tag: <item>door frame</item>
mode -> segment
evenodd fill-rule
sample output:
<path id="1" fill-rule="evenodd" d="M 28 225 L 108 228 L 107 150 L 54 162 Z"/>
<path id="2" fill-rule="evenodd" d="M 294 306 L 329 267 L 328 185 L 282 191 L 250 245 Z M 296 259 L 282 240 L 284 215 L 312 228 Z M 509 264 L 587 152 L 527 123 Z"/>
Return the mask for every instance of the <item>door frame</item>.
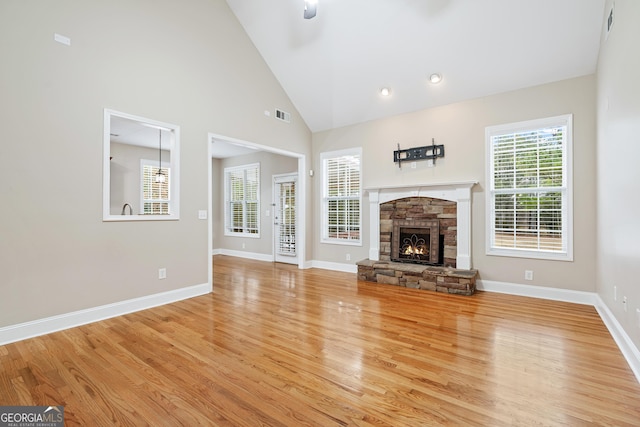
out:
<path id="1" fill-rule="evenodd" d="M 207 253 L 208 265 L 208 280 L 212 289 L 213 285 L 213 268 L 211 260 L 213 248 L 213 210 L 212 189 L 213 181 L 212 158 L 212 144 L 216 141 L 224 141 L 229 143 L 246 147 L 250 147 L 256 150 L 268 152 L 298 159 L 298 183 L 299 189 L 297 202 L 298 206 L 296 218 L 297 225 L 296 232 L 296 241 L 298 245 L 297 251 L 298 257 L 298 269 L 305 269 L 306 249 L 306 233 L 302 232 L 306 227 L 306 212 L 307 196 L 306 192 L 307 182 L 307 177 L 304 172 L 307 168 L 307 163 L 306 156 L 303 154 L 267 146 L 256 143 L 209 132 L 207 142 L 208 183 L 207 187 L 208 193 L 207 221 L 208 233 Z"/>

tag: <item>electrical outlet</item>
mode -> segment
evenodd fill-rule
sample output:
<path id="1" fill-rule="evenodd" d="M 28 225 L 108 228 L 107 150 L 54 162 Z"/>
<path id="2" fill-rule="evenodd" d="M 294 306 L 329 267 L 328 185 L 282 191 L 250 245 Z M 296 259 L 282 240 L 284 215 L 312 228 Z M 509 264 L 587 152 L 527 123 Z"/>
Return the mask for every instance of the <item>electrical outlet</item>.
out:
<path id="1" fill-rule="evenodd" d="M 622 300 L 624 312 L 627 312 L 628 311 L 627 304 L 627 297 L 625 296 L 623 296 L 623 300 Z"/>
<path id="2" fill-rule="evenodd" d="M 166 279 L 167 275 L 166 268 L 160 268 L 158 271 L 158 279 Z"/>
<path id="3" fill-rule="evenodd" d="M 617 301 L 618 297 L 617 299 L 617 286 L 615 286 L 613 287 L 614 293 L 614 302 Z"/>
<path id="4" fill-rule="evenodd" d="M 346 261 L 350 261 L 351 260 L 351 256 L 350 254 L 346 254 Z"/>
<path id="5" fill-rule="evenodd" d="M 640 308 L 638 308 L 636 309 L 637 317 L 638 326 L 640 329 Z"/>
<path id="6" fill-rule="evenodd" d="M 246 247 L 245 243 L 242 243 L 242 249 L 245 249 Z"/>
<path id="7" fill-rule="evenodd" d="M 533 271 L 531 270 L 525 270 L 525 274 L 524 276 L 525 280 L 532 281 L 533 279 Z"/>

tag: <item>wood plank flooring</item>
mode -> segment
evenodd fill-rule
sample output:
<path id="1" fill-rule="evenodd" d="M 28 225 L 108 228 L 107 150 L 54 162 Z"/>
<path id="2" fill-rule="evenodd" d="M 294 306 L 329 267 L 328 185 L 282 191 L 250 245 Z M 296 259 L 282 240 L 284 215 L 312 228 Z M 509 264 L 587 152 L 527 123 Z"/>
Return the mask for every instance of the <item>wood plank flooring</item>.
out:
<path id="1" fill-rule="evenodd" d="M 314 269 L 302 271 L 293 266 L 214 256 L 214 293 L 179 302 L 0 347 L 0 405 L 65 405 L 66 426 L 199 426 L 588 426 L 640 426 L 640 386 L 593 307 L 484 292 L 470 297 L 442 294 L 357 281 L 355 275 Z"/>

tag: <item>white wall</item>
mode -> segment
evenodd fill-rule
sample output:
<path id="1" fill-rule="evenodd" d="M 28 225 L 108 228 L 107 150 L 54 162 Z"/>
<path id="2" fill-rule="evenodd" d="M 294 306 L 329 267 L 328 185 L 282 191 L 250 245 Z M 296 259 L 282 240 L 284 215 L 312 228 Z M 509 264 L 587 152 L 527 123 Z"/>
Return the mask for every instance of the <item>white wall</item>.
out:
<path id="1" fill-rule="evenodd" d="M 640 349 L 640 315 L 636 312 L 640 307 L 640 199 L 638 195 L 640 182 L 640 99 L 640 56 L 637 51 L 640 38 L 640 3 L 636 0 L 615 0 L 615 18 L 611 33 L 605 42 L 603 37 L 598 65 L 597 91 L 598 95 L 597 194 L 598 237 L 597 246 L 597 291 L 635 345 Z M 624 295 L 628 299 L 626 313 L 622 302 Z M 608 14 L 612 2 L 608 0 L 606 10 Z M 617 301 L 614 297 L 614 287 L 617 287 Z"/>
<path id="2" fill-rule="evenodd" d="M 475 180 L 480 182 L 473 188 L 472 203 L 472 261 L 482 280 L 543 286 L 590 292 L 595 292 L 595 145 L 596 141 L 595 90 L 596 77 L 592 75 L 486 97 L 313 134 L 314 169 L 320 171 L 319 156 L 321 152 L 359 146 L 363 147 L 363 187 L 368 187 Z M 485 255 L 485 126 L 495 125 L 558 115 L 572 113 L 574 117 L 574 262 L 568 262 L 501 257 Z M 362 247 L 322 244 L 317 234 L 314 246 L 314 260 L 345 263 L 346 253 L 351 254 L 352 262 L 368 258 L 369 243 L 366 231 L 369 227 L 368 198 L 364 197 L 363 215 L 364 243 Z M 408 148 L 431 144 L 431 138 L 445 146 L 445 158 L 437 160 L 435 167 L 428 167 L 425 161 L 418 162 L 415 170 L 405 163 L 401 169 L 393 160 L 393 152 L 397 147 Z M 524 282 L 524 270 L 534 270 L 533 282 Z M 314 179 L 315 194 L 320 194 L 321 179 L 318 173 Z M 320 222 L 320 213 L 317 205 L 313 213 L 316 230 Z"/>
<path id="3" fill-rule="evenodd" d="M 187 8 L 183 2 L 160 0 L 127 0 L 99 1 L 52 0 L 48 1 L 0 1 L 0 114 L 4 139 L 0 147 L 0 174 L 2 205 L 0 212 L 0 327 L 207 283 L 210 258 L 207 242 L 207 221 L 198 220 L 198 210 L 208 209 L 208 132 L 310 155 L 310 133 L 288 98 L 223 0 L 190 0 Z M 102 140 L 104 107 L 181 126 L 181 216 L 180 221 L 102 222 Z M 287 125 L 263 114 L 276 106 L 292 112 L 292 123 Z M 53 41 L 55 32 L 71 38 L 70 47 Z M 167 268 L 167 280 L 157 280 L 159 267 Z"/>

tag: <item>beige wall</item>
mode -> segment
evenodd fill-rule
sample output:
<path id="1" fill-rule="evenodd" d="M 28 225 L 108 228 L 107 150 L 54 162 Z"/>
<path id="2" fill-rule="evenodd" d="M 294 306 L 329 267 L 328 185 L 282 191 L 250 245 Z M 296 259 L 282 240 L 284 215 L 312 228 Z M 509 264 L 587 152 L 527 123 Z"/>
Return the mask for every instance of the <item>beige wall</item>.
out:
<path id="1" fill-rule="evenodd" d="M 273 175 L 298 172 L 298 159 L 268 152 L 257 152 L 257 153 L 220 160 L 214 160 L 213 167 L 214 182 L 217 198 L 213 198 L 215 216 L 219 218 L 216 229 L 214 229 L 213 250 L 221 250 L 243 251 L 256 254 L 273 255 L 273 209 L 271 205 L 273 201 L 272 191 Z M 261 231 L 259 238 L 255 238 L 231 236 L 224 236 L 224 168 L 251 164 L 260 163 L 260 189 L 261 213 L 260 217 Z"/>
<path id="2" fill-rule="evenodd" d="M 368 187 L 475 180 L 480 183 L 474 187 L 472 201 L 472 247 L 473 267 L 478 269 L 482 280 L 517 283 L 593 292 L 595 288 L 595 146 L 596 142 L 595 89 L 595 76 L 592 75 L 496 95 L 314 134 L 313 139 L 314 168 L 320 171 L 319 156 L 320 152 L 358 146 L 363 147 L 363 187 Z M 574 262 L 568 262 L 485 256 L 485 126 L 495 125 L 558 115 L 572 113 L 574 117 Z M 316 235 L 313 258 L 327 261 L 345 263 L 346 254 L 350 253 L 352 262 L 368 257 L 369 242 L 367 232 L 369 226 L 368 199 L 365 195 L 363 213 L 365 234 L 363 247 L 342 246 L 322 244 Z M 418 162 L 414 170 L 406 164 L 400 169 L 393 161 L 393 152 L 397 147 L 408 148 L 430 144 L 432 139 L 445 146 L 445 158 L 438 159 L 435 167 L 428 167 L 425 161 Z M 534 282 L 524 282 L 524 270 L 534 270 Z M 316 175 L 313 188 L 320 195 L 320 176 Z M 316 226 L 320 223 L 320 213 L 317 206 L 313 212 Z"/>
<path id="3" fill-rule="evenodd" d="M 596 290 L 596 267 L 599 293 L 638 346 L 635 311 L 640 301 L 639 271 L 640 207 L 634 191 L 640 178 L 635 162 L 639 156 L 639 60 L 635 53 L 640 5 L 633 0 L 616 0 L 616 21 L 613 33 L 602 47 L 597 76 L 582 77 L 333 130 L 312 135 L 223 0 L 192 0 L 188 9 L 178 2 L 136 1 L 84 2 L 56 0 L 45 2 L 0 2 L 0 52 L 4 66 L 0 67 L 0 103 L 4 140 L 0 147 L 0 179 L 3 183 L 0 246 L 0 327 L 207 282 L 208 255 L 206 221 L 197 220 L 197 211 L 207 207 L 208 132 L 304 154 L 317 174 L 307 180 L 307 258 L 344 264 L 347 252 L 353 261 L 368 257 L 368 199 L 364 197 L 364 245 L 360 247 L 319 244 L 319 154 L 324 151 L 362 146 L 364 187 L 467 180 L 479 180 L 473 195 L 473 262 L 483 280 L 590 291 Z M 574 259 L 573 263 L 485 256 L 485 126 L 568 113 L 574 114 Z M 104 107 L 181 125 L 181 217 L 180 221 L 102 223 L 102 120 Z M 404 148 L 428 144 L 432 137 L 447 150 L 433 169 L 418 161 L 416 169 L 396 167 L 391 158 L 398 143 Z M 262 114 L 276 106 L 292 112 L 292 123 L 288 126 Z M 621 298 L 613 302 L 613 285 L 630 300 L 628 313 L 622 311 Z M 214 242 L 222 236 L 220 212 L 213 210 Z M 52 41 L 56 32 L 72 38 L 71 47 Z M 524 269 L 535 271 L 534 282 L 523 282 Z M 167 280 L 157 280 L 157 269 L 167 267 Z M 596 149 L 596 107 L 599 140 Z M 213 160 L 214 170 L 223 163 Z"/>
<path id="4" fill-rule="evenodd" d="M 640 348 L 640 315 L 636 311 L 640 306 L 640 199 L 638 195 L 640 180 L 640 169 L 637 164 L 640 157 L 640 81 L 640 57 L 637 52 L 640 35 L 640 4 L 637 0 L 615 0 L 615 22 L 607 40 L 603 37 L 598 65 L 597 83 L 598 103 L 597 187 L 598 243 L 597 247 L 598 293 L 638 348 Z M 627 312 L 624 311 L 622 300 L 625 295 L 628 301 Z M 607 15 L 612 2 L 608 0 L 606 9 Z M 617 287 L 617 300 L 614 299 L 614 287 Z"/>
<path id="5" fill-rule="evenodd" d="M 0 147 L 0 179 L 2 187 L 0 254 L 0 327 L 208 282 L 207 221 L 197 220 L 197 212 L 208 207 L 208 132 L 310 155 L 311 135 L 293 106 L 223 0 L 191 0 L 186 8 L 182 2 L 142 0 L 86 1 L 56 0 L 48 1 L 0 1 L 0 58 L 0 114 L 4 139 Z M 104 107 L 181 126 L 181 216 L 180 221 L 102 222 L 102 140 Z M 263 115 L 277 106 L 293 113 L 289 126 Z M 71 47 L 52 40 L 55 32 L 71 38 Z M 167 268 L 167 280 L 157 280 L 159 267 Z"/>

